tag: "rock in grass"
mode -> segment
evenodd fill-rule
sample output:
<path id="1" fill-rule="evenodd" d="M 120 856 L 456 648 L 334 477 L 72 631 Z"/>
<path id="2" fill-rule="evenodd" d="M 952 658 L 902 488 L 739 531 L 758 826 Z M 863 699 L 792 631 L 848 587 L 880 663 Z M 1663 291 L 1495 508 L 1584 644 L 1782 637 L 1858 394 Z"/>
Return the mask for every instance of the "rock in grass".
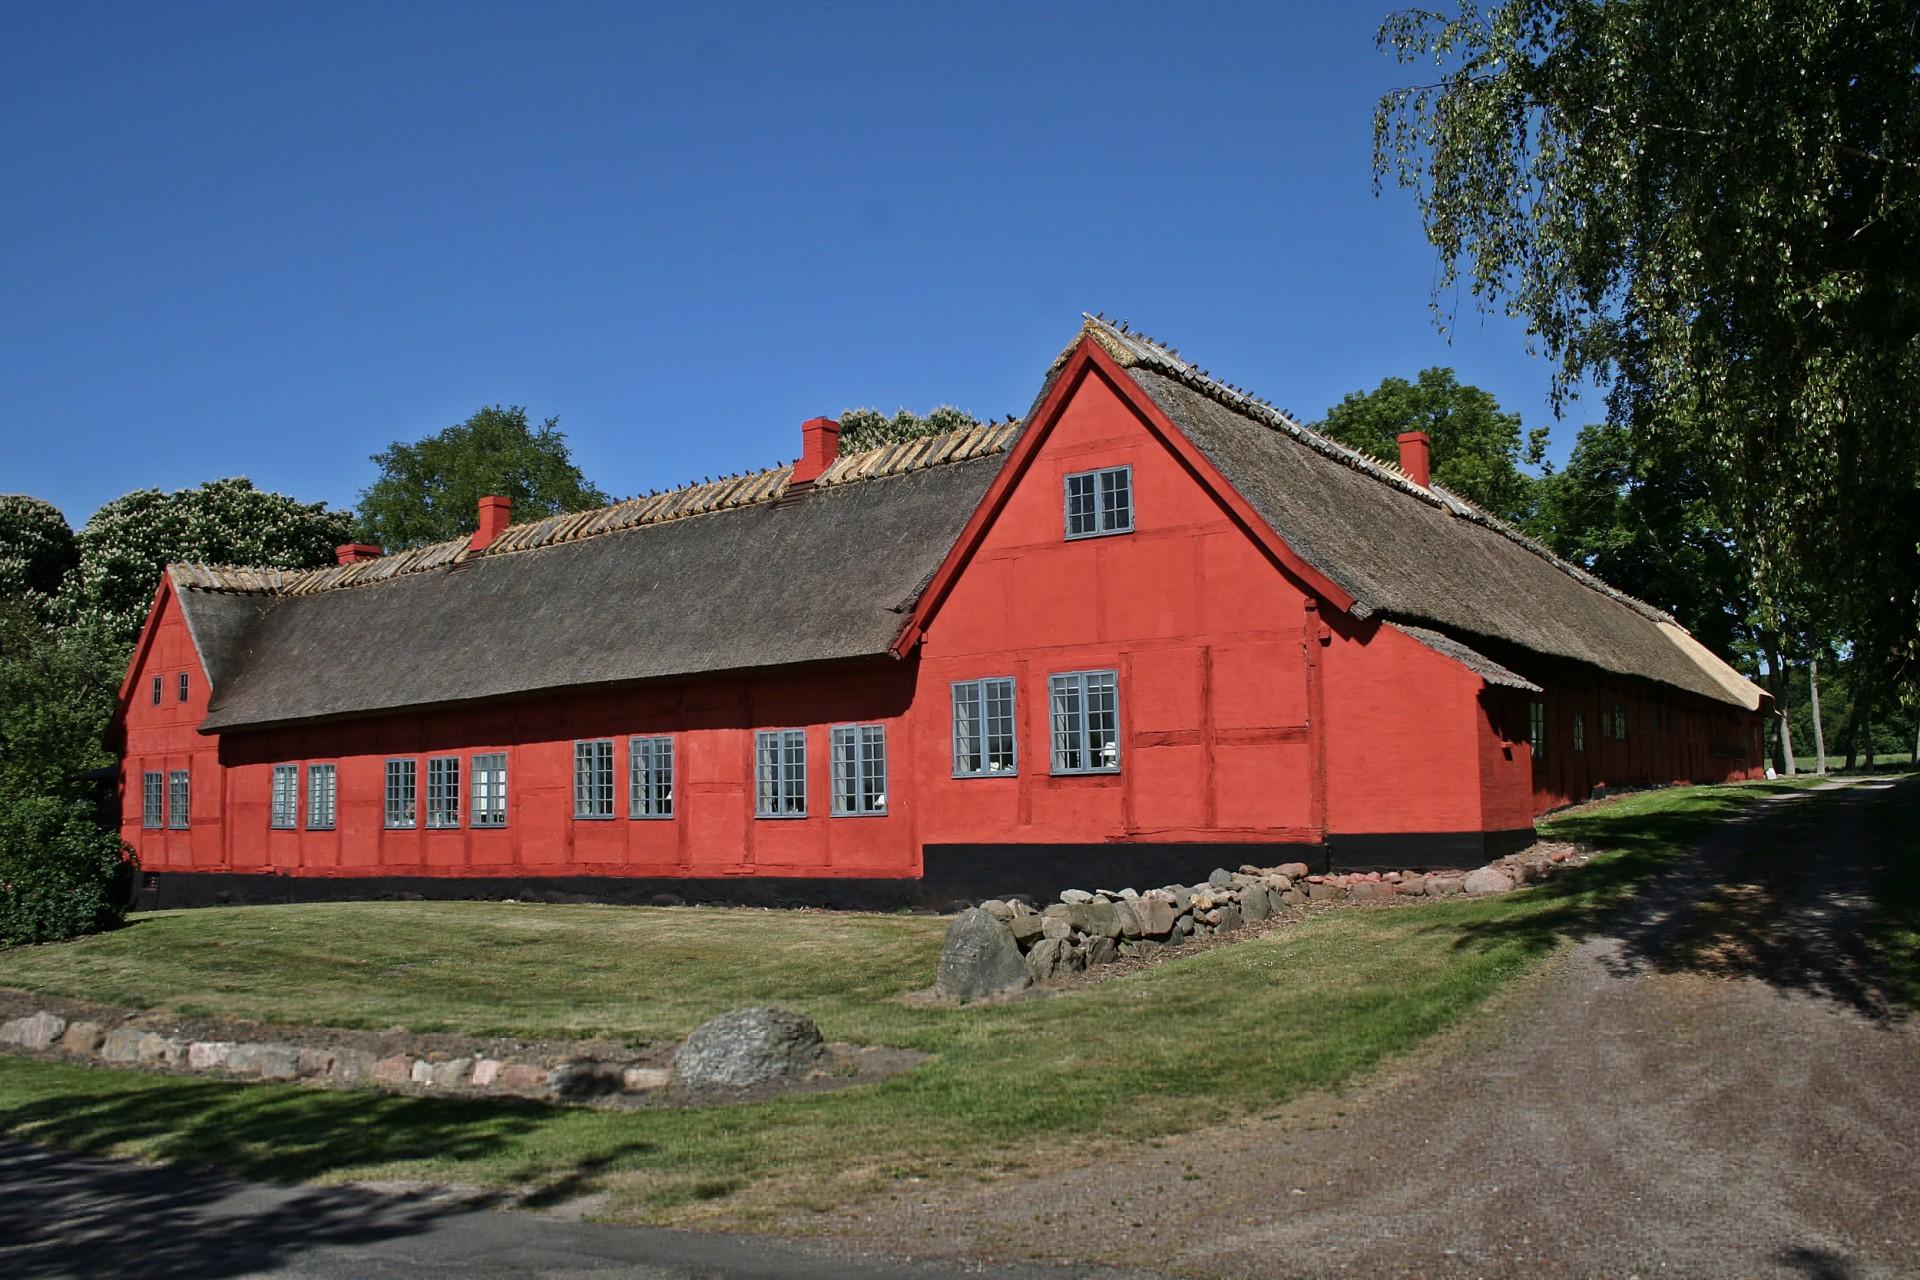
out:
<path id="1" fill-rule="evenodd" d="M 811 1017 L 777 1007 L 756 1007 L 724 1013 L 698 1028 L 677 1051 L 674 1071 L 679 1082 L 691 1088 L 739 1088 L 806 1073 L 819 1064 L 825 1053 L 821 1033 Z M 993 918 L 975 908 L 963 916 L 975 914 L 1001 928 Z M 1005 945 L 1013 947 L 1009 933 Z"/>
<path id="2" fill-rule="evenodd" d="M 942 997 L 964 1001 L 1020 990 L 1030 984 L 1029 972 L 1012 927 L 984 909 L 972 909 L 958 916 L 950 927 L 940 960 L 935 990 Z"/>
<path id="3" fill-rule="evenodd" d="M 89 1021 L 76 1021 L 69 1025 L 59 1041 L 59 1047 L 69 1052 L 81 1054 L 93 1054 L 100 1046 L 104 1038 L 104 1031 L 97 1023 Z"/>
<path id="4" fill-rule="evenodd" d="M 1264 920 L 1271 914 L 1270 900 L 1268 892 L 1264 885 L 1252 885 L 1242 891 L 1240 905 L 1247 922 L 1256 922 Z"/>
<path id="5" fill-rule="evenodd" d="M 13 1019 L 0 1025 L 0 1042 L 35 1050 L 47 1049 L 66 1032 L 67 1023 L 65 1019 L 45 1011 L 39 1011 L 29 1016 Z"/>
<path id="6" fill-rule="evenodd" d="M 1048 937 L 1037 943 L 1024 959 L 1032 983 L 1044 983 L 1067 975 L 1081 966 L 1077 963 L 1081 958 L 1068 939 Z"/>
<path id="7" fill-rule="evenodd" d="M 1513 879 L 1492 867 L 1483 867 L 1472 872 L 1466 876 L 1463 885 L 1464 891 L 1470 895 L 1484 895 L 1508 892 L 1515 887 Z"/>

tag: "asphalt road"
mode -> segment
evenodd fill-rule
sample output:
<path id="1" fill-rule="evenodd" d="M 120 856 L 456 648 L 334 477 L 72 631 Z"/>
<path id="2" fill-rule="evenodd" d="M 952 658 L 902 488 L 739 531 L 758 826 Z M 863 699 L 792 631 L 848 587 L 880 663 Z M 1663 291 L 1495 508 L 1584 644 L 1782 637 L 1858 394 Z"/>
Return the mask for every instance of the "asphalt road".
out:
<path id="1" fill-rule="evenodd" d="M 860 1256 L 858 1241 L 811 1245 L 759 1237 L 606 1226 L 473 1208 L 452 1200 L 401 1196 L 355 1189 L 280 1187 L 0 1142 L 0 1277 L 274 1277 L 337 1280 L 388 1277 L 489 1277 L 520 1278 L 631 1277 L 647 1280 L 939 1280 L 986 1276 L 1036 1280 L 1141 1280 L 1145 1273 L 1090 1266 L 976 1265 L 951 1261 L 908 1263 Z"/>

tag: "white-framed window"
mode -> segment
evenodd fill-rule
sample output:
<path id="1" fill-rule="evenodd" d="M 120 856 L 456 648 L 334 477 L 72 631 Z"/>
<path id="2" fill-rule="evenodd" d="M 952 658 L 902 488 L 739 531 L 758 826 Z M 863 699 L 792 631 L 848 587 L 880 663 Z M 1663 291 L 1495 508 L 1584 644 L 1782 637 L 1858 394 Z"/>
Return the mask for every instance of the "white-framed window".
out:
<path id="1" fill-rule="evenodd" d="M 1121 466 L 1066 475 L 1064 500 L 1066 537 L 1070 539 L 1101 536 L 1129 532 L 1133 527 L 1133 504 L 1130 466 Z"/>
<path id="2" fill-rule="evenodd" d="M 475 827 L 504 827 L 507 822 L 507 757 L 504 752 L 473 755 L 471 762 L 471 782 L 472 800 L 471 825 Z"/>
<path id="3" fill-rule="evenodd" d="M 574 745 L 574 817 L 578 819 L 608 819 L 614 817 L 614 776 L 613 767 L 614 745 L 611 739 L 577 740 Z"/>
<path id="4" fill-rule="evenodd" d="M 1572 750 L 1576 752 L 1584 752 L 1585 747 L 1584 718 L 1583 712 L 1577 710 L 1572 713 L 1571 730 Z"/>
<path id="5" fill-rule="evenodd" d="M 151 705 L 161 705 L 163 698 L 163 677 L 159 675 L 153 675 L 151 682 Z"/>
<path id="6" fill-rule="evenodd" d="M 461 821 L 461 760 L 457 757 L 434 757 L 427 760 L 427 800 L 426 825 L 430 828 L 457 828 Z"/>
<path id="7" fill-rule="evenodd" d="M 756 816 L 763 818 L 794 818 L 807 816 L 806 791 L 806 745 L 804 729 L 781 729 L 756 731 Z"/>
<path id="8" fill-rule="evenodd" d="M 142 807 L 142 827 L 148 829 L 161 829 L 164 824 L 165 802 L 165 780 L 162 771 L 144 771 L 143 776 Z"/>
<path id="9" fill-rule="evenodd" d="M 337 770 L 335 764 L 310 764 L 307 769 L 307 827 L 311 830 L 329 830 L 335 826 L 337 806 Z"/>
<path id="10" fill-rule="evenodd" d="M 674 754 L 672 738 L 667 736 L 648 736 L 630 738 L 630 817 L 637 819 L 658 819 L 673 817 Z"/>
<path id="11" fill-rule="evenodd" d="M 183 703 L 188 701 L 190 686 L 190 674 L 184 672 L 179 674 L 177 681 L 177 700 Z"/>
<path id="12" fill-rule="evenodd" d="M 290 764 L 272 766 L 270 826 L 275 829 L 291 829 L 295 827 L 299 808 L 299 766 Z"/>
<path id="13" fill-rule="evenodd" d="M 417 761 L 412 759 L 388 759 L 385 766 L 385 827 L 395 829 L 414 828 L 417 820 Z"/>
<path id="14" fill-rule="evenodd" d="M 953 773 L 955 777 L 1005 776 L 1017 771 L 1017 749 L 1015 719 L 1015 680 L 1005 677 L 996 677 L 952 683 L 953 729 Z"/>
<path id="15" fill-rule="evenodd" d="M 1546 722 L 1544 703 L 1537 700 L 1530 703 L 1529 712 L 1529 740 L 1534 761 L 1546 759 L 1547 747 Z"/>
<path id="16" fill-rule="evenodd" d="M 1625 742 L 1627 738 L 1627 704 L 1617 703 L 1614 708 L 1615 730 L 1615 740 Z"/>
<path id="17" fill-rule="evenodd" d="M 187 829 L 190 824 L 190 774 L 188 770 L 176 770 L 168 772 L 168 801 L 167 824 L 170 829 Z"/>
<path id="18" fill-rule="evenodd" d="M 1117 672 L 1106 670 L 1056 674 L 1049 677 L 1052 771 L 1057 774 L 1117 772 L 1120 766 L 1117 703 Z"/>
<path id="19" fill-rule="evenodd" d="M 832 813 L 837 816 L 882 815 L 887 809 L 887 754 L 884 725 L 841 725 L 833 727 L 830 733 Z"/>

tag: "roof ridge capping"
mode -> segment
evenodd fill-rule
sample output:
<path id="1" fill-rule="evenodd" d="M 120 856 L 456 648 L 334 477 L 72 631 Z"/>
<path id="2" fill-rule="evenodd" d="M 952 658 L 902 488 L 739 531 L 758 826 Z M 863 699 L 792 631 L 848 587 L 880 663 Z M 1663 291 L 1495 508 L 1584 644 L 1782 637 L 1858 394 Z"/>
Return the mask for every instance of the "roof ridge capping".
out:
<path id="1" fill-rule="evenodd" d="M 299 569 L 172 562 L 165 568 L 176 589 L 251 595 L 305 595 L 388 580 L 416 572 L 715 512 L 777 501 L 789 493 L 794 464 L 784 463 L 767 469 L 701 481 L 623 500 L 606 506 L 509 525 L 485 551 L 471 551 L 468 536 L 434 543 L 351 564 Z M 815 492 L 1004 453 L 1024 423 L 1009 419 L 884 444 L 838 457 L 809 487 Z"/>
<path id="2" fill-rule="evenodd" d="M 1424 489 L 1393 464 L 1383 462 L 1326 436 L 1248 392 L 1221 382 L 1178 354 L 1176 349 L 1129 327 L 1083 311 L 1083 330 L 1055 363 L 1061 365 L 1080 342 L 1090 337 L 1123 368 L 1143 368 L 1168 376 L 1235 411 L 1290 436 L 1318 452 L 1428 504 L 1496 532 L 1561 570 L 1573 579 L 1654 622 L 1680 626 L 1669 613 L 1612 586 L 1591 573 L 1559 557 L 1545 545 L 1463 497 L 1435 484 Z"/>

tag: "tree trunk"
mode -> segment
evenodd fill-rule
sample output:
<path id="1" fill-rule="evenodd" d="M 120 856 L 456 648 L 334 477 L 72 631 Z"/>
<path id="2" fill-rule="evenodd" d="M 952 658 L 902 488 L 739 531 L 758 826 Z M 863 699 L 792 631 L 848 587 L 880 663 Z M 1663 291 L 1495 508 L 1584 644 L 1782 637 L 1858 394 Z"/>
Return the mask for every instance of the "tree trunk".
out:
<path id="1" fill-rule="evenodd" d="M 1789 724 L 1786 671 L 1781 657 L 1781 649 L 1777 636 L 1769 636 L 1767 640 L 1767 658 L 1776 690 L 1776 711 L 1779 716 L 1778 752 L 1781 758 L 1780 772 L 1792 777 L 1796 772 L 1796 767 Z"/>
<path id="2" fill-rule="evenodd" d="M 1809 670 L 1812 725 L 1816 750 L 1816 772 L 1821 775 L 1826 775 L 1827 765 L 1818 684 L 1818 649 L 1811 655 Z"/>
<path id="3" fill-rule="evenodd" d="M 1920 711 L 1916 711 L 1915 724 L 1915 739 L 1911 763 L 1920 767 Z"/>
<path id="4" fill-rule="evenodd" d="M 1861 698 L 1863 682 L 1856 673 L 1853 683 L 1851 703 L 1844 733 L 1846 742 L 1847 754 L 1844 769 L 1850 772 L 1856 767 L 1859 749 L 1859 731 L 1862 707 Z"/>

